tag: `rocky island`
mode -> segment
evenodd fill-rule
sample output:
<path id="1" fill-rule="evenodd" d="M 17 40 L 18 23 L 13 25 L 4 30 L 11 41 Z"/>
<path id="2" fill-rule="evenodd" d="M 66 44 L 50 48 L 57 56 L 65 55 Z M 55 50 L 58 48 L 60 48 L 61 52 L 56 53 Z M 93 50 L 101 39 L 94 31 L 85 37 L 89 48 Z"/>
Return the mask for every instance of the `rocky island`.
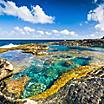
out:
<path id="1" fill-rule="evenodd" d="M 87 40 L 64 41 L 58 42 L 52 42 L 41 44 L 28 44 L 18 45 L 17 47 L 7 48 L 0 48 L 0 104 L 103 104 L 104 102 L 104 68 L 104 39 L 97 39 L 93 40 L 89 39 Z"/>

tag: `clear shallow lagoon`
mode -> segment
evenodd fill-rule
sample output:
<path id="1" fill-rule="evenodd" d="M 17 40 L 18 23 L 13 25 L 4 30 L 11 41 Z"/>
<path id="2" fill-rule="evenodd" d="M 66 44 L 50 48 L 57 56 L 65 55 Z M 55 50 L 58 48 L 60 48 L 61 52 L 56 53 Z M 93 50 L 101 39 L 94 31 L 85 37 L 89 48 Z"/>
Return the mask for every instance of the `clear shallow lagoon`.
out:
<path id="1" fill-rule="evenodd" d="M 47 89 L 51 87 L 51 86 L 61 75 L 69 70 L 71 70 L 80 66 L 84 66 L 89 64 L 92 59 L 93 61 L 93 55 L 91 56 L 84 56 L 86 57 L 80 56 L 75 56 L 69 52 L 71 50 L 80 52 L 85 51 L 97 52 L 103 52 L 104 50 L 92 48 L 74 47 L 69 47 L 62 45 L 50 45 L 49 48 L 48 52 L 58 52 L 69 51 L 65 54 L 61 53 L 62 54 L 56 54 L 48 56 L 44 56 L 44 58 L 40 58 L 36 56 L 35 57 L 31 54 L 27 53 L 24 53 L 20 50 L 11 51 L 5 52 L 1 54 L 0 53 L 0 57 L 5 58 L 10 61 L 13 62 L 20 62 L 25 60 L 23 59 L 30 59 L 30 63 L 28 67 L 27 67 L 21 71 L 14 75 L 13 74 L 12 80 L 18 79 L 24 76 L 28 76 L 30 79 L 26 85 L 24 90 L 21 95 L 21 98 L 25 98 L 33 96 L 38 94 L 41 93 Z"/>
<path id="2" fill-rule="evenodd" d="M 24 54 L 22 50 L 11 50 L 13 51 L 8 51 L 0 54 L 0 57 L 3 58 L 7 59 L 8 60 L 13 62 L 14 61 L 20 61 L 26 58 L 31 57 L 32 57 L 32 54 L 25 53 Z"/>

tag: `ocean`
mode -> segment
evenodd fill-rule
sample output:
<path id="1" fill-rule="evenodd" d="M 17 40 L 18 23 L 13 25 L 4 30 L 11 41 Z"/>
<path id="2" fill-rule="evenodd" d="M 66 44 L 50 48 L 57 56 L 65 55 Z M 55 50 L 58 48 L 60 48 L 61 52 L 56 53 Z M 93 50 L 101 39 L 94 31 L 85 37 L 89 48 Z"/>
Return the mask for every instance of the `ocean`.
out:
<path id="1" fill-rule="evenodd" d="M 14 45 L 26 44 L 31 43 L 42 43 L 49 42 L 53 42 L 64 41 L 62 40 L 0 40 L 0 46 Z"/>

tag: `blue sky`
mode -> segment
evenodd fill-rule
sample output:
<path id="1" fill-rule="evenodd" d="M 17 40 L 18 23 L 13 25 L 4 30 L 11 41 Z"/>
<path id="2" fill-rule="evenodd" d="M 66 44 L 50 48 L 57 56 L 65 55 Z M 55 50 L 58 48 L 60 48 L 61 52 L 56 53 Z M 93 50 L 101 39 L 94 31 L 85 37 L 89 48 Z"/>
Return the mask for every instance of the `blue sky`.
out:
<path id="1" fill-rule="evenodd" d="M 104 34 L 104 9 L 104 1 L 102 0 L 0 0 L 0 32 L 1 30 L 0 37 L 2 39 L 75 39 L 94 38 L 99 38 L 103 36 Z"/>

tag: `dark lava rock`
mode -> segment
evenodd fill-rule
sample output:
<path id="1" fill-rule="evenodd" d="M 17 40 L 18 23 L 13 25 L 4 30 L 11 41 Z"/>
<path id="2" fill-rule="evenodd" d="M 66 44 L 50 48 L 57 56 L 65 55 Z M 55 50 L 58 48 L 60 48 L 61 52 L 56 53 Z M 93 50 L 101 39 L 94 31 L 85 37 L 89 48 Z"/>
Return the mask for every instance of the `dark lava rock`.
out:
<path id="1" fill-rule="evenodd" d="M 63 41 L 56 44 L 58 44 L 70 46 L 82 46 L 95 47 L 104 47 L 104 38 L 100 39 L 89 39 L 79 40 L 65 41 Z"/>
<path id="2" fill-rule="evenodd" d="M 9 98 L 7 98 L 2 94 L 0 92 L 0 104 L 24 104 L 24 102 L 22 101 L 15 101 Z"/>
<path id="3" fill-rule="evenodd" d="M 67 96 L 66 97 L 66 101 L 67 103 L 65 104 L 104 104 L 104 67 L 102 67 L 102 68 L 96 71 L 91 73 L 87 76 L 80 79 L 79 81 L 77 80 L 72 83 L 71 84 L 69 88 L 69 91 Z"/>

